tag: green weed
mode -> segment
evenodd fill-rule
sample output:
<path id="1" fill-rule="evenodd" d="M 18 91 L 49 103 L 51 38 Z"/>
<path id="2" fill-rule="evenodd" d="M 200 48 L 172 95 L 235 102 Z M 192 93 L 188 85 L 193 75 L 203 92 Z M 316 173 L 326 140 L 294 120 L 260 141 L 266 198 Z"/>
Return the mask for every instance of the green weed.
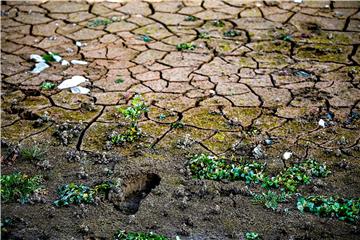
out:
<path id="1" fill-rule="evenodd" d="M 228 179 L 233 181 L 236 180 L 242 180 L 248 183 L 254 182 L 258 183 L 262 177 L 262 170 L 264 169 L 264 165 L 256 162 L 246 163 L 241 162 L 235 159 L 230 159 L 220 158 L 203 154 L 193 157 L 189 162 L 189 166 L 192 173 L 196 178 L 203 179 L 217 180 Z"/>
<path id="2" fill-rule="evenodd" d="M 298 164 L 294 164 L 293 166 L 288 168 L 283 172 L 277 175 L 272 177 L 266 176 L 262 179 L 263 184 L 261 185 L 265 188 L 277 188 L 281 187 L 283 191 L 294 192 L 296 191 L 299 185 L 306 185 L 311 183 L 311 177 L 323 177 L 327 176 L 330 172 L 327 168 L 325 164 L 319 164 L 316 160 L 310 159 Z"/>
<path id="3" fill-rule="evenodd" d="M 56 86 L 57 85 L 51 82 L 44 82 L 40 85 L 40 89 L 47 90 L 51 90 L 55 88 Z"/>
<path id="4" fill-rule="evenodd" d="M 95 196 L 100 193 L 107 193 L 112 187 L 113 186 L 111 182 L 104 182 L 106 183 L 99 184 L 92 188 L 88 186 L 81 184 L 78 185 L 74 183 L 71 183 L 63 186 L 59 188 L 58 193 L 59 198 L 55 202 L 54 200 L 54 205 L 59 207 L 62 206 L 66 206 L 72 204 L 76 204 L 78 205 L 83 203 L 87 204 L 95 202 L 94 201 Z"/>
<path id="5" fill-rule="evenodd" d="M 305 185 L 311 183 L 312 177 L 326 177 L 330 172 L 324 164 L 321 164 L 314 160 L 310 159 L 298 164 L 295 164 L 279 174 L 271 177 L 262 172 L 266 165 L 255 162 L 246 163 L 233 159 L 219 158 L 212 156 L 201 154 L 193 157 L 189 162 L 190 169 L 195 178 L 217 180 L 226 179 L 234 181 L 237 180 L 243 180 L 247 183 L 253 182 L 257 183 L 261 183 L 263 187 L 267 189 L 272 188 L 281 188 L 282 191 L 287 192 L 295 192 L 300 185 Z"/>
<path id="6" fill-rule="evenodd" d="M 121 78 L 119 78 L 114 81 L 114 82 L 118 84 L 120 84 L 124 82 L 125 81 Z"/>
<path id="7" fill-rule="evenodd" d="M 351 222 L 355 222 L 359 220 L 360 208 L 360 198 L 348 199 L 332 197 L 318 196 L 310 196 L 306 197 L 300 196 L 297 200 L 297 209 L 302 212 L 306 211 L 317 215 L 321 217 L 330 217 L 334 216 L 340 220 L 345 221 Z"/>
<path id="8" fill-rule="evenodd" d="M 130 121 L 129 127 L 128 128 L 125 132 L 111 137 L 111 142 L 114 144 L 121 144 L 127 142 L 133 142 L 140 138 L 142 134 L 141 130 L 138 126 L 138 122 L 141 117 L 144 113 L 148 111 L 148 108 L 140 95 L 138 95 L 133 98 L 131 102 L 131 106 L 130 106 L 126 108 L 119 108 L 118 110 L 125 118 L 126 119 Z"/>
<path id="9" fill-rule="evenodd" d="M 1 186 L 1 198 L 4 203 L 8 202 L 13 201 L 19 200 L 22 204 L 27 202 L 32 194 L 37 190 L 41 188 L 42 178 L 41 176 L 37 176 L 31 177 L 25 174 L 20 173 L 13 173 L 9 175 L 2 175 L 0 180 Z"/>
<path id="10" fill-rule="evenodd" d="M 264 205 L 267 208 L 271 208 L 269 209 L 275 210 L 278 208 L 278 204 L 281 203 L 286 202 L 288 195 L 284 192 L 278 195 L 277 193 L 269 190 L 269 191 L 265 193 L 257 194 L 253 195 L 253 200 L 252 198 L 253 203 L 258 204 Z"/>

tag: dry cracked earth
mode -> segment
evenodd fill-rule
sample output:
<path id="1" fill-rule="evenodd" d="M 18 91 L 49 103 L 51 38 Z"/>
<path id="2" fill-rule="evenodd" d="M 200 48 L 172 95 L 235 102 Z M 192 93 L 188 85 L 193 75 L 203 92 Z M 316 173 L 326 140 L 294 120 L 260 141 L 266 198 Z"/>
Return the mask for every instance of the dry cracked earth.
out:
<path id="1" fill-rule="evenodd" d="M 360 14 L 358 1 L 312 1 L 300 3 L 282 1 L 244 2 L 239 0 L 211 1 L 184 1 L 139 1 L 117 2 L 95 1 L 1 1 L 1 117 L 2 173 L 7 174 L 18 171 L 31 175 L 40 174 L 44 176 L 44 192 L 39 201 L 32 204 L 8 203 L 2 205 L 2 216 L 15 219 L 9 235 L 9 239 L 110 239 L 117 229 L 148 232 L 152 231 L 172 237 L 178 236 L 182 239 L 241 239 L 245 231 L 257 231 L 263 239 L 355 239 L 359 237 L 359 226 L 336 220 L 298 212 L 293 203 L 287 203 L 285 211 L 272 211 L 251 203 L 251 199 L 244 192 L 249 186 L 242 182 L 195 180 L 189 174 L 185 164 L 190 156 L 197 153 L 242 156 L 267 163 L 269 173 L 281 171 L 287 163 L 280 158 L 287 151 L 294 153 L 289 162 L 312 158 L 326 162 L 332 174 L 303 189 L 307 193 L 356 197 L 360 196 Z M 58 186 L 72 182 L 90 184 L 109 179 L 121 182 L 127 200 L 102 199 L 95 204 L 59 208 L 52 206 Z M 117 108 L 127 106 L 135 94 L 141 94 L 150 108 L 139 122 L 143 135 L 139 141 L 121 146 L 108 146 L 108 135 L 114 130 L 121 131 L 126 120 L 118 113 Z M 30 73 L 36 64 L 29 59 L 31 54 L 43 55 L 50 51 L 69 61 L 76 59 L 86 61 L 86 65 L 63 65 L 51 61 L 50 67 L 38 74 Z M 57 85 L 75 75 L 84 76 L 90 80 L 81 86 L 91 89 L 88 95 L 75 94 L 67 89 L 41 89 L 42 82 L 51 82 Z M 35 145 L 46 151 L 46 161 L 35 164 L 20 159 L 18 148 Z M 176 44 L 191 43 L 195 45 L 194 49 L 178 50 Z M 263 151 L 262 156 L 255 156 L 253 149 L 259 145 Z"/>

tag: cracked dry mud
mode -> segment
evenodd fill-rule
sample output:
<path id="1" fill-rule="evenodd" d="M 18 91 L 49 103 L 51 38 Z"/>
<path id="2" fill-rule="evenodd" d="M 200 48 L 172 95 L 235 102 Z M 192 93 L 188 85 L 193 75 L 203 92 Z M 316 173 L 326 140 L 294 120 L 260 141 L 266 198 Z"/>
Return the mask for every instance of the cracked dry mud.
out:
<path id="1" fill-rule="evenodd" d="M 360 235 L 358 226 L 297 211 L 293 203 L 287 203 L 288 213 L 275 212 L 251 203 L 251 199 L 240 191 L 247 185 L 242 182 L 217 182 L 193 179 L 187 173 L 185 165 L 189 155 L 205 152 L 215 155 L 239 155 L 252 159 L 252 149 L 269 138 L 273 139 L 273 145 L 263 145 L 266 157 L 257 161 L 267 162 L 269 173 L 283 170 L 281 155 L 286 151 L 293 152 L 292 162 L 312 157 L 327 164 L 333 173 L 321 182 L 302 189 L 311 194 L 337 195 L 345 197 L 358 197 L 360 193 L 360 121 L 351 118 L 351 114 L 360 113 L 360 4 L 356 1 L 348 2 L 320 1 L 300 3 L 268 1 L 258 2 L 190 0 L 186 1 L 131 1 L 127 2 L 1 1 L 1 90 L 2 174 L 21 171 L 30 175 L 40 174 L 46 177 L 44 203 L 30 204 L 10 203 L 2 204 L 2 216 L 17 219 L 10 236 L 17 239 L 109 239 L 118 228 L 136 231 L 152 231 L 172 237 L 179 236 L 183 239 L 239 239 L 246 231 L 256 231 L 265 239 L 355 239 Z M 125 196 L 120 202 L 105 200 L 95 205 L 74 206 L 56 209 L 52 204 L 58 187 L 71 182 L 90 184 L 109 179 L 123 181 Z M 141 94 L 149 106 L 149 112 L 139 121 L 145 135 L 137 142 L 105 150 L 106 137 L 112 130 L 123 129 L 117 125 L 127 122 L 115 111 L 117 107 L 126 106 L 135 94 Z M 51 168 L 45 170 L 19 159 L 12 162 L 5 158 L 13 145 L 25 146 L 38 145 L 47 151 L 46 156 Z M 29 59 L 30 54 L 46 54 L 49 50 L 69 61 L 75 59 L 87 61 L 89 65 L 75 65 L 65 66 L 55 63 L 39 74 L 29 73 L 34 65 Z M 58 84 L 75 75 L 81 75 L 91 80 L 85 85 L 92 91 L 87 95 L 72 94 L 69 90 L 41 90 L 40 86 L 45 80 Z M 78 134 L 62 137 L 67 139 L 65 147 L 54 134 L 63 123 L 78 125 Z M 336 115 L 325 129 L 317 122 L 330 112 Z M 193 50 L 178 51 L 175 46 L 180 43 L 194 43 L 197 47 Z M 94 19 L 117 19 L 108 25 L 90 26 Z M 238 32 L 237 36 L 224 36 L 224 32 L 232 29 Z M 184 123 L 184 128 L 174 128 L 176 122 Z M 45 115 L 51 120 L 37 124 Z M 185 20 L 188 15 L 197 17 L 192 21 Z M 151 37 L 149 42 L 144 41 L 143 35 Z M 76 41 L 80 41 L 84 46 L 75 46 Z M 224 24 L 215 24 L 219 19 Z"/>

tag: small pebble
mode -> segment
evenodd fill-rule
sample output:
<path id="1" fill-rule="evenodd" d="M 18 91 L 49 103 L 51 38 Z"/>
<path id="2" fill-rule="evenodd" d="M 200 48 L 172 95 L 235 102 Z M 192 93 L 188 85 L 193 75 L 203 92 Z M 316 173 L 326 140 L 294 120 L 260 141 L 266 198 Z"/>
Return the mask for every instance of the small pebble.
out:
<path id="1" fill-rule="evenodd" d="M 293 154 L 292 152 L 288 152 L 288 151 L 284 153 L 282 157 L 284 160 L 287 160 L 291 158 Z"/>
<path id="2" fill-rule="evenodd" d="M 322 119 L 320 119 L 318 123 L 318 125 L 324 128 L 327 126 L 326 122 Z"/>

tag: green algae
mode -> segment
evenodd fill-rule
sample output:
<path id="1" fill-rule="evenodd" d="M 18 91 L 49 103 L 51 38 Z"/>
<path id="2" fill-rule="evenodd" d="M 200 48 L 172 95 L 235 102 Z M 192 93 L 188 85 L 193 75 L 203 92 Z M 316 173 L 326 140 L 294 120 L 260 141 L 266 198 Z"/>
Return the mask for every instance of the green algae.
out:
<path id="1" fill-rule="evenodd" d="M 307 45 L 303 45 L 297 48 L 295 52 L 296 52 L 296 56 L 298 59 L 307 60 L 316 60 L 322 62 L 332 62 L 347 63 L 348 61 L 347 56 L 351 51 L 351 47 L 345 46 L 333 46 L 329 45 L 313 44 L 309 44 Z"/>
<path id="2" fill-rule="evenodd" d="M 86 122 L 90 122 L 95 116 L 99 114 L 101 107 L 97 106 L 94 111 L 84 111 L 82 112 L 78 110 L 69 110 L 58 107 L 52 107 L 44 109 L 41 110 L 36 112 L 39 116 L 45 115 L 46 112 L 49 117 L 50 117 L 50 119 L 55 121 L 56 122 L 63 122 L 67 121 L 72 122 L 81 122 L 79 121 Z"/>
<path id="3" fill-rule="evenodd" d="M 230 128 L 229 127 L 227 123 L 223 117 L 221 115 L 212 113 L 215 109 L 203 107 L 199 107 L 201 108 L 193 109 L 185 113 L 183 121 L 186 125 L 188 124 L 194 126 L 195 126 L 206 129 L 222 130 L 226 130 Z"/>
<path id="4" fill-rule="evenodd" d="M 249 47 L 253 48 L 255 51 L 260 52 L 277 52 L 285 54 L 289 54 L 290 52 L 291 44 L 288 42 L 278 40 L 276 41 L 257 42 L 255 43 L 249 44 Z"/>

